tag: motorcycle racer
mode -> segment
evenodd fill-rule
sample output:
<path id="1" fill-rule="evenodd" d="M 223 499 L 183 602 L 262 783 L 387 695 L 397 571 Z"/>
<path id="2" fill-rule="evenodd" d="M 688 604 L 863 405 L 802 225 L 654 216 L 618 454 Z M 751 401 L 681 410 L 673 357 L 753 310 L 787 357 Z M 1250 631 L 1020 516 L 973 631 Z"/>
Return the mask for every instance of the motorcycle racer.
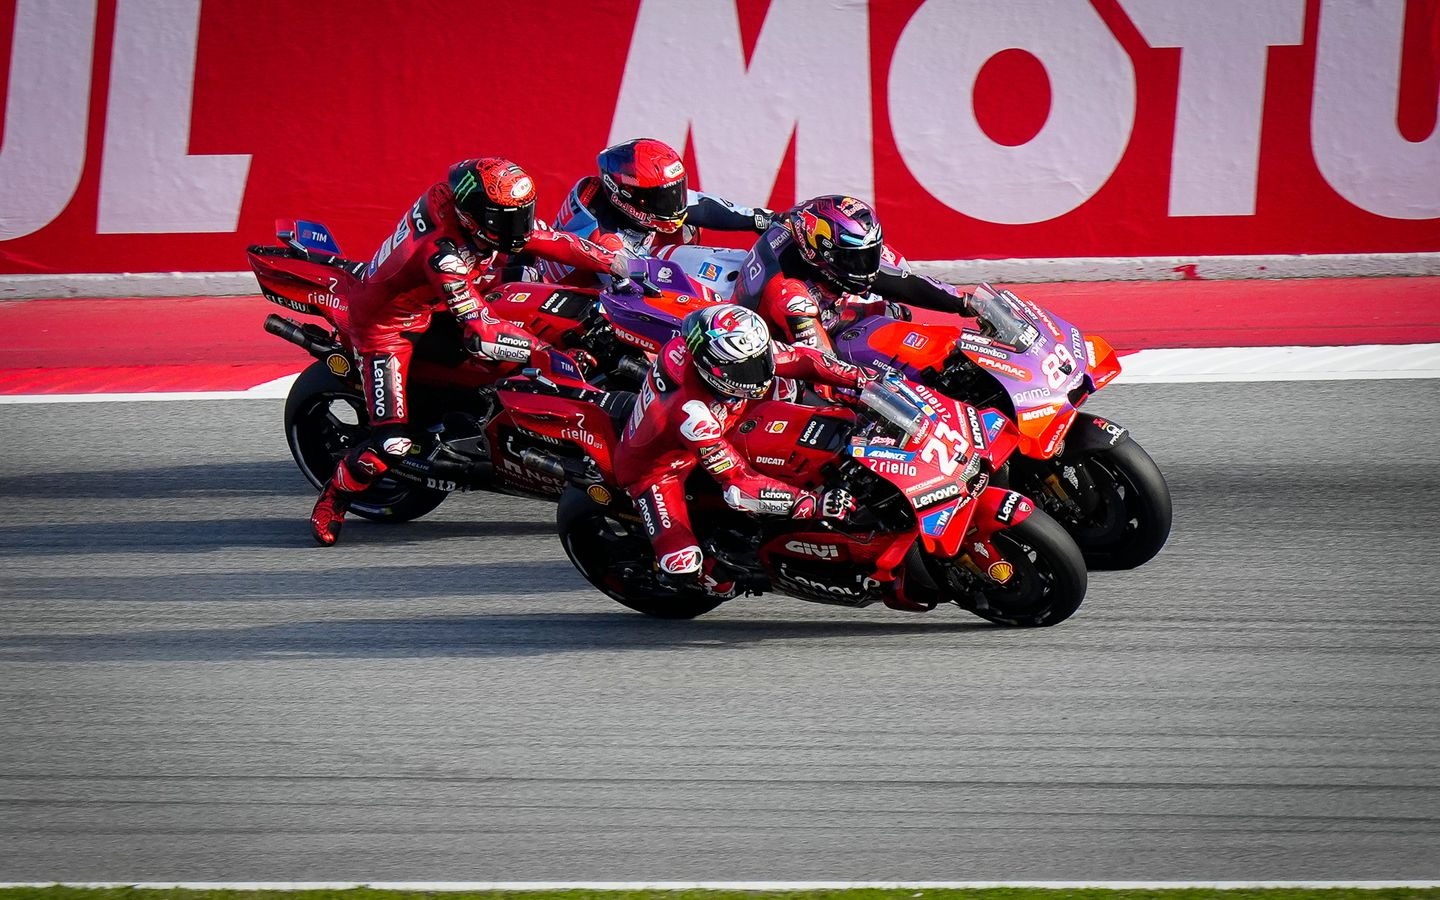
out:
<path id="1" fill-rule="evenodd" d="M 393 466 L 402 464 L 412 471 L 445 464 L 406 456 L 414 444 L 408 433 L 407 373 L 417 340 L 428 332 L 434 335 L 458 322 L 464 349 L 471 355 L 471 364 L 494 369 L 496 377 L 527 363 L 573 378 L 580 374 L 573 361 L 521 328 L 494 316 L 480 294 L 497 280 L 505 260 L 521 251 L 587 270 L 625 276 L 629 269 L 627 258 L 569 234 L 553 231 L 534 221 L 536 194 L 533 181 L 523 169 L 506 159 L 491 157 L 464 160 L 450 167 L 446 180 L 435 183 L 413 204 L 375 254 L 349 299 L 349 336 L 358 358 L 371 429 L 370 439 L 349 451 L 316 502 L 311 518 L 312 537 L 324 547 L 336 542 L 352 497 Z"/>
<path id="2" fill-rule="evenodd" d="M 688 190 L 688 176 L 678 152 L 659 140 L 643 138 L 626 141 L 604 149 L 597 157 L 598 174 L 580 178 L 566 198 L 554 222 L 554 229 L 577 235 L 616 252 L 627 252 L 634 256 L 649 256 L 655 243 L 691 243 L 697 238 L 699 228 L 763 233 L 770 227 L 774 213 L 768 209 L 741 207 L 713 195 Z M 549 262 L 541 265 L 545 280 L 585 286 L 594 279 L 561 263 Z"/>
<path id="3" fill-rule="evenodd" d="M 779 216 L 746 256 L 732 302 L 757 310 L 782 341 L 832 352 L 831 334 L 866 316 L 881 315 L 910 319 L 909 312 L 898 303 L 970 316 L 968 294 L 912 271 L 905 259 L 884 243 L 880 222 L 871 205 L 852 197 L 830 195 L 812 199 Z"/>
<path id="4" fill-rule="evenodd" d="M 614 458 L 616 477 L 633 499 L 652 542 L 662 579 L 696 579 L 712 593 L 729 597 L 736 585 L 714 577 L 714 560 L 704 556 L 691 526 L 683 484 L 698 464 L 720 485 L 726 504 L 749 514 L 843 520 L 854 507 L 853 497 L 841 489 L 818 494 L 756 472 L 725 437 L 742 418 L 750 401 L 766 396 L 776 376 L 805 379 L 858 390 L 869 378 L 864 370 L 809 348 L 772 343 L 768 328 L 756 313 L 733 304 L 707 306 L 686 315 L 679 334 L 663 346 L 645 381 Z"/>

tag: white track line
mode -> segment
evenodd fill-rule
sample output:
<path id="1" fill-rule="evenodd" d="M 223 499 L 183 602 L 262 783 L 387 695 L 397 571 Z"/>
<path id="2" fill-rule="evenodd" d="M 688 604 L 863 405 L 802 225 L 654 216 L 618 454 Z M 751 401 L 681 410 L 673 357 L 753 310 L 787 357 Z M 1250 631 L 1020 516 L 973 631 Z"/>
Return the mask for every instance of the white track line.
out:
<path id="1" fill-rule="evenodd" d="M 944 280 L 970 284 L 977 281 L 1008 282 L 1109 281 L 1113 280 L 1248 279 L 1440 275 L 1440 252 L 1284 255 L 1019 258 L 997 259 L 910 260 L 917 271 Z M 250 271 L 170 272 L 0 275 L 0 299 L 196 296 L 233 296 L 257 294 L 256 278 Z"/>
<path id="2" fill-rule="evenodd" d="M 297 375 L 292 373 L 245 390 L 230 391 L 154 392 L 63 394 L 0 395 L 0 404 L 36 404 L 69 403 L 171 401 L 284 399 Z"/>
<path id="3" fill-rule="evenodd" d="M 1440 344 L 1433 344 L 1363 345 L 1332 347 L 1260 347 L 1165 349 L 1144 350 L 1121 357 L 1122 372 L 1115 384 L 1254 382 L 1329 380 L 1440 379 Z M 163 392 L 0 395 L 0 404 L 35 404 L 154 401 L 284 399 L 296 375 L 288 375 L 241 391 Z"/>
<path id="4" fill-rule="evenodd" d="M 1160 349 L 1144 350 L 1121 357 L 1122 372 L 1115 383 L 1127 384 L 1402 379 L 1440 379 L 1440 344 L 1364 345 L 1329 347 L 1271 347 Z"/>
<path id="5" fill-rule="evenodd" d="M 593 890 L 599 891 L 686 890 L 771 891 L 874 889 L 920 890 L 1013 888 L 1144 890 L 1167 889 L 1216 889 L 1220 890 L 1286 888 L 1322 889 L 1339 888 L 1374 890 L 1400 888 L 1440 888 L 1440 881 L 1339 880 L 1335 881 L 890 881 L 613 881 L 423 881 L 261 882 L 0 882 L 0 888 L 44 887 L 58 884 L 66 887 L 261 891 L 340 890 L 362 887 L 400 891 L 453 892 Z"/>

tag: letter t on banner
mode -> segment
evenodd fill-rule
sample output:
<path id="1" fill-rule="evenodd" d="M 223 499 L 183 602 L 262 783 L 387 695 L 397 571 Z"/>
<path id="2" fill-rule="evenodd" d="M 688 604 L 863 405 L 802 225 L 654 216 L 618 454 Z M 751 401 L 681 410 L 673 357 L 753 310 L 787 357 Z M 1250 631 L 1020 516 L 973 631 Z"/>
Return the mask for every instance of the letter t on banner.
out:
<path id="1" fill-rule="evenodd" d="M 1171 216 L 1254 215 L 1268 47 L 1301 44 L 1303 36 L 1304 0 L 1208 0 L 1204 4 L 1186 0 L 1120 0 L 1122 7 L 1151 47 L 1182 47 L 1168 211 Z"/>

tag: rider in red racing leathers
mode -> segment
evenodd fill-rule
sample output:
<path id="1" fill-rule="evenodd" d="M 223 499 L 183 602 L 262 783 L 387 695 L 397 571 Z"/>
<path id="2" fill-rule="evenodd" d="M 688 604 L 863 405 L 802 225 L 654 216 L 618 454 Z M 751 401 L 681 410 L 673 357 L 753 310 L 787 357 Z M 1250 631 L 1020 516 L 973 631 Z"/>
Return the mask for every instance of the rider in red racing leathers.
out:
<path id="1" fill-rule="evenodd" d="M 594 244 L 534 223 L 535 193 L 533 181 L 518 165 L 498 157 L 465 160 L 450 167 L 447 180 L 434 184 L 413 204 L 379 248 L 349 300 L 349 336 L 358 357 L 371 430 L 370 440 L 350 450 L 319 497 L 310 520 L 315 541 L 326 547 L 335 544 L 352 497 L 394 465 L 422 476 L 451 478 L 437 469 L 446 463 L 409 456 L 407 380 L 415 343 L 435 322 L 439 328 L 448 316 L 451 329 L 457 321 L 472 363 L 494 370 L 496 379 L 526 364 L 575 378 L 579 373 L 572 361 L 525 330 L 493 315 L 480 295 L 497 279 L 507 257 L 523 252 L 592 271 L 628 275 L 628 260 Z"/>
<path id="2" fill-rule="evenodd" d="M 731 231 L 766 232 L 774 214 L 768 209 L 740 207 L 715 196 L 688 190 L 688 177 L 680 156 L 667 143 L 645 137 L 607 147 L 597 158 L 598 174 L 582 178 L 571 190 L 554 222 L 554 228 L 592 241 L 614 251 L 641 257 L 650 255 L 656 243 L 692 243 L 701 227 Z M 544 280 L 584 287 L 593 285 L 594 277 L 556 262 L 540 264 Z"/>
<path id="3" fill-rule="evenodd" d="M 855 505 L 843 489 L 818 494 L 756 472 L 724 436 L 744 417 L 748 401 L 766 396 L 776 375 L 858 389 L 869 378 L 864 370 L 812 349 L 773 344 L 763 321 L 750 310 L 729 304 L 704 307 L 685 316 L 679 334 L 663 346 L 641 389 L 640 396 L 614 457 L 615 475 L 634 501 L 652 541 L 662 579 L 697 579 L 710 592 L 727 597 L 735 590 L 734 582 L 714 578 L 714 560 L 704 557 L 691 526 L 683 485 L 698 464 L 721 486 L 726 503 L 745 513 L 794 517 L 844 519 Z"/>
<path id="4" fill-rule="evenodd" d="M 898 303 L 970 316 L 969 295 L 912 271 L 905 260 L 884 243 L 879 221 L 870 205 L 851 197 L 823 195 L 780 215 L 746 256 L 732 302 L 757 310 L 781 341 L 833 352 L 832 335 L 856 321 L 875 314 L 910 319 L 909 311 Z"/>

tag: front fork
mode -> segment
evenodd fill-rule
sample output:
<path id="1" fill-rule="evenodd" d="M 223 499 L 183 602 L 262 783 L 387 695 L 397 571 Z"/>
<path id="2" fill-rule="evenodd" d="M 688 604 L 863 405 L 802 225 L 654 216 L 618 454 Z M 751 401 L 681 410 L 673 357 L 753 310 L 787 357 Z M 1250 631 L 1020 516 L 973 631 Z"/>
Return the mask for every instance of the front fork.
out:
<path id="1" fill-rule="evenodd" d="M 995 533 L 1019 524 L 1035 511 L 1035 504 L 1025 495 L 1004 487 L 988 486 L 975 501 L 976 508 L 958 560 L 963 567 L 980 578 L 1004 586 L 1015 576 L 1016 568 L 991 540 Z"/>

